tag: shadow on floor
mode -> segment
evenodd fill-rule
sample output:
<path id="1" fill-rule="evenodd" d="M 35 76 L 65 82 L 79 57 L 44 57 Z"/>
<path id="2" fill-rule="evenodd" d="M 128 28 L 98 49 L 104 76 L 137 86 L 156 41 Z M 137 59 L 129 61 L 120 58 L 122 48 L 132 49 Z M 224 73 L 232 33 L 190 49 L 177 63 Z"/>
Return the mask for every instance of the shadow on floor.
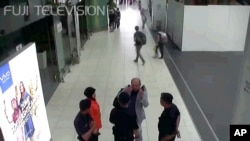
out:
<path id="1" fill-rule="evenodd" d="M 229 125 L 233 117 L 233 113 L 234 105 L 236 101 L 236 91 L 238 86 L 241 63 L 243 58 L 243 52 L 183 52 L 179 51 L 175 45 L 169 42 L 165 45 L 164 52 L 164 59 L 173 77 L 178 88 L 179 89 L 187 107 L 200 134 L 204 141 L 208 141 L 215 140 L 214 136 L 208 124 L 209 123 L 216 135 L 220 141 L 225 141 L 229 140 Z M 156 39 L 156 34 L 154 31 L 150 31 L 155 39 Z M 208 121 L 207 123 L 206 118 Z"/>

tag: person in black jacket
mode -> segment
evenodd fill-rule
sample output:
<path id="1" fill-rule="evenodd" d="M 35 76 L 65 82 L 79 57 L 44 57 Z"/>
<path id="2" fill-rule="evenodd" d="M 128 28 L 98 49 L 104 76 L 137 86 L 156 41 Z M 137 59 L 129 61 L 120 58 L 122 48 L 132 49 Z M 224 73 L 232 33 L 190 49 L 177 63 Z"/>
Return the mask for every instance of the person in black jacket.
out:
<path id="1" fill-rule="evenodd" d="M 139 128 L 136 121 L 136 118 L 133 117 L 128 114 L 128 105 L 130 98 L 129 94 L 125 92 L 123 92 L 119 95 L 118 100 L 120 104 L 120 107 L 113 108 L 111 111 L 109 121 L 115 125 L 113 127 L 114 141 L 134 141 L 135 138 L 135 141 L 138 137 L 138 128 Z"/>
<path id="2" fill-rule="evenodd" d="M 159 34 L 158 32 L 157 37 L 157 43 L 155 51 L 155 54 L 154 58 L 157 58 L 158 56 L 158 48 L 160 51 L 161 56 L 160 59 L 163 59 L 163 46 L 164 48 L 163 38 L 160 32 Z"/>
<path id="3" fill-rule="evenodd" d="M 116 28 L 119 28 L 120 27 L 120 23 L 121 15 L 119 8 L 117 8 L 115 13 L 116 15 L 116 19 L 115 17 L 116 21 Z"/>
<path id="4" fill-rule="evenodd" d="M 179 110 L 176 105 L 172 103 L 173 97 L 170 93 L 161 93 L 161 104 L 164 108 L 164 110 L 159 118 L 158 127 L 159 134 L 159 138 L 158 141 L 175 141 L 176 135 L 179 137 L 179 133 L 178 129 L 180 120 L 180 114 Z"/>

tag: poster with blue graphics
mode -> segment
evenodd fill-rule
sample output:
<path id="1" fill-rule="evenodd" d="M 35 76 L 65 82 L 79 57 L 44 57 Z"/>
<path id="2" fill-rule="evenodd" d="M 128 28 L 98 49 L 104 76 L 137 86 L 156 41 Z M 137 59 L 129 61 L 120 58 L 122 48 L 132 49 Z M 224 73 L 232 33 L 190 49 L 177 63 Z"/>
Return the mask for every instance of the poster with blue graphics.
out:
<path id="1" fill-rule="evenodd" d="M 50 141 L 51 137 L 47 116 L 44 100 L 40 75 L 37 58 L 36 48 L 35 43 L 28 45 L 22 52 L 8 62 L 4 62 L 0 67 L 0 131 L 0 140 L 3 141 Z"/>

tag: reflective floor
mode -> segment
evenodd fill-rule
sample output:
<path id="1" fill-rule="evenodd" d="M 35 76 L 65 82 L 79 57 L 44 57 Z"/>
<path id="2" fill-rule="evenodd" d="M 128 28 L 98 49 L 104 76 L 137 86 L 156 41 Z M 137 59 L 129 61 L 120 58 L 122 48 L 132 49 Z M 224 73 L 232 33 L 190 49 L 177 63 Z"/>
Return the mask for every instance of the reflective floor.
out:
<path id="1" fill-rule="evenodd" d="M 154 41 L 147 28 L 142 32 L 145 32 L 147 36 L 147 44 L 142 49 L 142 53 L 147 63 L 143 66 L 141 61 L 137 65 L 133 61 L 135 58 L 135 50 L 133 41 L 134 25 L 141 25 L 139 12 L 136 8 L 130 7 L 121 7 L 121 27 L 113 32 L 105 31 L 93 34 L 90 40 L 86 43 L 82 52 L 81 63 L 72 67 L 71 70 L 72 72 L 67 75 L 65 79 L 65 83 L 60 84 L 49 102 L 47 108 L 48 117 L 53 141 L 76 141 L 76 134 L 73 125 L 73 121 L 75 116 L 79 110 L 78 105 L 79 101 L 84 98 L 83 91 L 86 87 L 91 86 L 96 87 L 97 99 L 101 107 L 103 127 L 101 130 L 99 141 L 113 141 L 112 126 L 108 121 L 110 112 L 112 107 L 112 102 L 114 97 L 120 88 L 130 83 L 131 78 L 136 77 L 140 77 L 143 84 L 147 87 L 149 95 L 149 106 L 146 110 L 146 115 L 147 119 L 143 122 L 143 135 L 144 141 L 156 141 L 158 138 L 158 132 L 157 127 L 158 119 L 163 109 L 160 105 L 159 100 L 161 92 L 171 92 L 174 96 L 174 103 L 179 107 L 181 114 L 181 119 L 180 128 L 181 138 L 175 141 L 201 141 L 185 105 L 170 73 L 163 60 L 151 58 L 154 54 L 152 49 L 155 45 Z"/>

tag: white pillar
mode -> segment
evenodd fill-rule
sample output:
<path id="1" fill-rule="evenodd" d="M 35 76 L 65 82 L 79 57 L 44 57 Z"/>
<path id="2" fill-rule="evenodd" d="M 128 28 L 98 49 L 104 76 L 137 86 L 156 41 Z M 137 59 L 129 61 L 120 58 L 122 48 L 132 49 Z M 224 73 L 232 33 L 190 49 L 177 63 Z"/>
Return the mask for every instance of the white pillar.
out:
<path id="1" fill-rule="evenodd" d="M 165 26 L 166 13 L 165 15 L 166 7 L 166 1 L 164 0 L 152 0 L 152 10 L 153 16 L 152 14 L 153 18 L 153 29 L 157 29 L 158 24 L 161 23 L 160 26 L 160 27 L 163 31 Z"/>

